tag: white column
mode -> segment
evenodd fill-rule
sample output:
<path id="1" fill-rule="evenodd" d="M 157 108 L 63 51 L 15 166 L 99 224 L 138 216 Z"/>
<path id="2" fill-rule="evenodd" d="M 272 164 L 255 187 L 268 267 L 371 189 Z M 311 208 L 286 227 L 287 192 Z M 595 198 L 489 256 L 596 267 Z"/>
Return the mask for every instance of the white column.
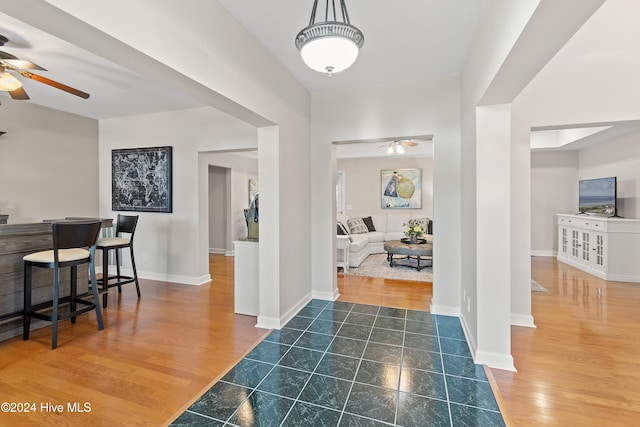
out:
<path id="1" fill-rule="evenodd" d="M 279 165 L 279 126 L 274 126 L 258 128 L 259 187 L 260 199 L 259 288 L 259 309 L 256 327 L 263 328 L 280 328 L 280 251 L 279 202 L 280 198 Z"/>
<path id="2" fill-rule="evenodd" d="M 511 214 L 511 107 L 507 104 L 477 107 L 476 138 L 477 148 L 476 152 L 477 196 L 476 200 L 477 254 L 477 347 L 475 353 L 475 362 L 506 370 L 515 370 L 510 345 L 510 314 Z"/>
<path id="3" fill-rule="evenodd" d="M 535 327 L 534 321 L 531 310 L 531 173 L 530 127 L 523 123 L 518 123 L 518 116 L 514 108 L 514 113 L 511 118 L 511 151 L 511 271 L 511 324 L 516 326 Z"/>

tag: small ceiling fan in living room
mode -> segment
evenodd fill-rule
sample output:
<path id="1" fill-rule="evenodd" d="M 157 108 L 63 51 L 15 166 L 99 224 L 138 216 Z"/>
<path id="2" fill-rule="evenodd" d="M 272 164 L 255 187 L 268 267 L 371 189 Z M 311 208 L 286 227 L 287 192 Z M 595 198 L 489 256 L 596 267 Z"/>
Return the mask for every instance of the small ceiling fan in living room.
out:
<path id="1" fill-rule="evenodd" d="M 414 147 L 420 144 L 414 140 L 409 139 L 407 140 L 396 140 L 390 141 L 380 146 L 379 148 L 386 147 L 387 149 L 387 154 L 405 154 L 405 147 Z"/>
<path id="2" fill-rule="evenodd" d="M 46 69 L 32 62 L 26 60 L 22 60 L 8 52 L 0 51 L 0 90 L 8 92 L 13 99 L 20 100 L 26 100 L 31 99 L 23 87 L 19 77 L 30 79 L 47 85 L 85 99 L 89 98 L 89 94 L 64 84 L 32 72 L 31 70 L 46 71 Z M 0 34 L 0 46 L 4 46 L 10 40 Z"/>

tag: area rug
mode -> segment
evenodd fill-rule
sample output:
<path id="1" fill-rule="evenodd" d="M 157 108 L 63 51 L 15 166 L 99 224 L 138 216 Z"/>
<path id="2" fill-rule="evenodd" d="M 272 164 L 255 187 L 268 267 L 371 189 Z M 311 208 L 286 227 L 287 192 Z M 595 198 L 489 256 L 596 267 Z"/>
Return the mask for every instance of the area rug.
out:
<path id="1" fill-rule="evenodd" d="M 532 279 L 531 282 L 531 288 L 532 292 L 550 292 L 545 288 L 536 281 Z"/>
<path id="2" fill-rule="evenodd" d="M 432 272 L 432 267 L 425 267 L 418 271 L 414 267 L 394 264 L 394 267 L 389 267 L 386 254 L 374 254 L 367 257 L 359 267 L 349 269 L 348 274 L 358 276 L 377 277 L 389 279 L 406 280 L 432 282 L 433 277 Z M 531 292 L 550 292 L 536 281 L 531 279 Z M 412 265 L 415 265 L 415 260 L 412 260 Z M 406 259 L 401 262 L 407 262 Z"/>
<path id="3" fill-rule="evenodd" d="M 387 258 L 387 254 L 374 254 L 368 256 L 359 267 L 349 269 L 348 274 L 352 275 L 384 278 L 389 279 L 408 280 L 417 281 L 432 282 L 432 267 L 424 267 L 419 271 L 414 267 L 394 264 L 394 267 L 390 267 Z M 416 260 L 411 260 L 413 265 L 415 266 Z M 407 259 L 400 262 L 407 262 Z M 425 263 L 429 261 L 420 261 Z"/>

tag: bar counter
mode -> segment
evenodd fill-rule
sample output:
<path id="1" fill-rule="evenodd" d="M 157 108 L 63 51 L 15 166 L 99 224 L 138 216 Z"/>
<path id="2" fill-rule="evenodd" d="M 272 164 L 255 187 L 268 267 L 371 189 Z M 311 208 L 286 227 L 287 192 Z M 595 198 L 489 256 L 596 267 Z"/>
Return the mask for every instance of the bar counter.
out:
<path id="1" fill-rule="evenodd" d="M 22 323 L 24 276 L 24 266 L 22 258 L 30 253 L 52 249 L 52 227 L 50 221 L 46 222 L 21 224 L 0 224 L 0 341 L 22 334 Z M 33 270 L 33 299 L 34 303 L 46 301 L 52 298 L 53 269 L 46 269 L 38 268 Z M 78 294 L 88 291 L 88 269 L 78 268 Z M 61 295 L 69 295 L 70 268 L 63 268 L 61 272 Z M 50 324 L 50 322 L 37 320 L 32 322 L 31 330 Z M 103 229 L 112 227 L 112 219 L 103 219 Z"/>

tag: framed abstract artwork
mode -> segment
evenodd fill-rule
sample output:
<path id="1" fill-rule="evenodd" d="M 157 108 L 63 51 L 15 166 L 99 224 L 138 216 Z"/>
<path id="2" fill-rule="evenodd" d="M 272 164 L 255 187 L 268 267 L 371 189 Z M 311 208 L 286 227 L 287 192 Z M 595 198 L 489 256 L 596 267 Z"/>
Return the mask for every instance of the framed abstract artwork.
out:
<path id="1" fill-rule="evenodd" d="M 172 212 L 172 146 L 158 147 L 127 149 L 112 149 L 112 210 L 117 211 L 159 212 L 168 213 Z"/>
<path id="2" fill-rule="evenodd" d="M 408 168 L 406 169 L 385 169 L 381 170 L 381 207 L 384 209 L 422 209 L 422 170 L 419 168 Z"/>

